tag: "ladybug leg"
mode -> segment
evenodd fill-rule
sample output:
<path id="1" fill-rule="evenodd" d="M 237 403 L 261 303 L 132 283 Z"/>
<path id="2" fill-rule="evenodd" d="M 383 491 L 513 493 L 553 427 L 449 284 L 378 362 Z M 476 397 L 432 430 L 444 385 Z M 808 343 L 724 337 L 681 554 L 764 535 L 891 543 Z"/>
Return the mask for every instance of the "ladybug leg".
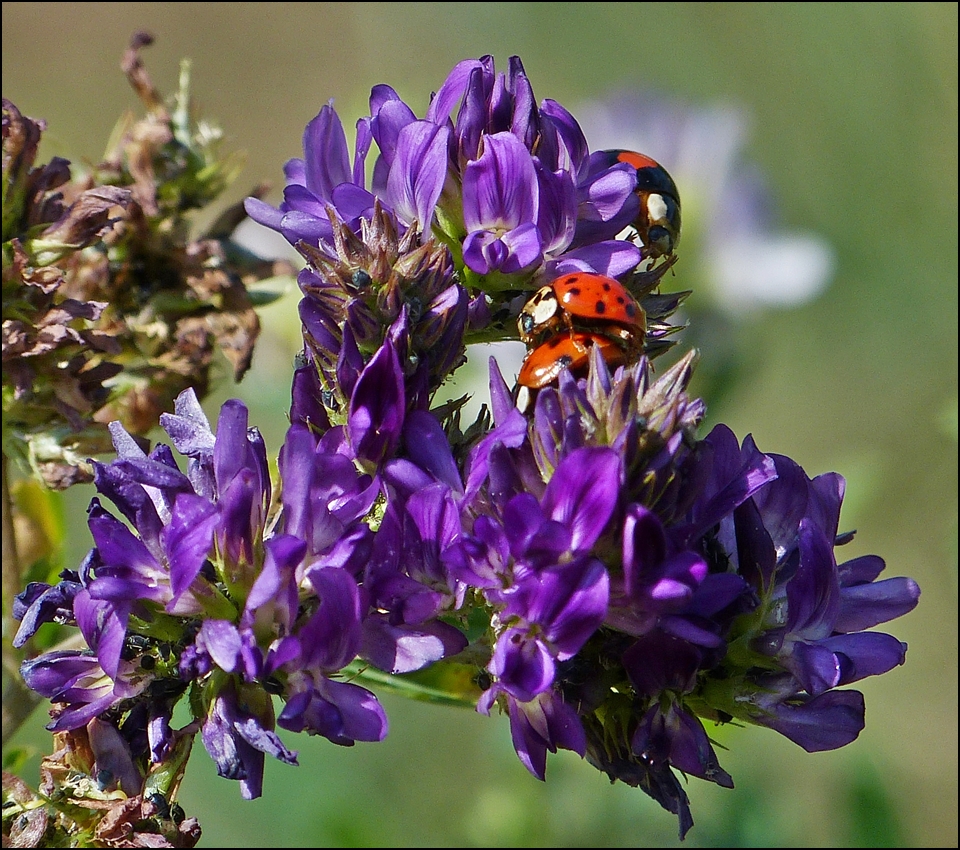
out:
<path id="1" fill-rule="evenodd" d="M 678 260 L 678 256 L 674 253 L 644 271 L 635 271 L 628 285 L 628 289 L 635 298 L 640 299 L 658 286 L 662 279 Z"/>

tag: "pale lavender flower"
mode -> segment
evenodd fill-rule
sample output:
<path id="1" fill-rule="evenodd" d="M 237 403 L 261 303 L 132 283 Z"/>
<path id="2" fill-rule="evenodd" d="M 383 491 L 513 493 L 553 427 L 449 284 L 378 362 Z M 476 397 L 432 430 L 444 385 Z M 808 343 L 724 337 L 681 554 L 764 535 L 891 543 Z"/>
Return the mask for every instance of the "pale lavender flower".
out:
<path id="1" fill-rule="evenodd" d="M 678 186 L 684 202 L 685 223 L 683 275 L 696 275 L 698 295 L 706 296 L 735 319 L 766 308 L 795 306 L 818 296 L 829 283 L 835 270 L 835 253 L 824 239 L 811 233 L 782 229 L 776 221 L 771 193 L 758 168 L 745 157 L 749 120 L 742 110 L 726 105 L 695 106 L 648 92 L 623 92 L 583 104 L 577 111 L 592 149 L 628 148 L 651 156 L 668 170 Z"/>

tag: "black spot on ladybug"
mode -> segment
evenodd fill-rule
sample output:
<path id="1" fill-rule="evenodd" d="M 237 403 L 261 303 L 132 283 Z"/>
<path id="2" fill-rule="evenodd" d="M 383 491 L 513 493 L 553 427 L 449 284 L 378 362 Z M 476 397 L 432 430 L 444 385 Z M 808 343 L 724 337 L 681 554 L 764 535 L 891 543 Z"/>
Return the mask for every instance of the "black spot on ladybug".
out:
<path id="1" fill-rule="evenodd" d="M 576 296 L 574 297 L 579 296 L 579 295 L 581 291 L 579 287 L 570 287 L 569 292 L 571 295 Z"/>
<path id="2" fill-rule="evenodd" d="M 632 302 L 627 302 L 625 306 L 625 310 L 627 314 L 630 318 L 634 317 L 636 313 L 636 307 Z"/>
<path id="3" fill-rule="evenodd" d="M 603 287 L 604 291 L 610 291 L 611 287 L 610 284 L 605 282 L 604 284 L 603 282 Z"/>
<path id="4" fill-rule="evenodd" d="M 598 300 L 595 305 L 595 312 L 599 315 L 605 314 L 606 306 L 602 300 Z"/>
<path id="5" fill-rule="evenodd" d="M 563 284 L 568 286 L 575 282 L 578 276 L 577 274 L 570 274 L 565 280 L 564 278 Z"/>

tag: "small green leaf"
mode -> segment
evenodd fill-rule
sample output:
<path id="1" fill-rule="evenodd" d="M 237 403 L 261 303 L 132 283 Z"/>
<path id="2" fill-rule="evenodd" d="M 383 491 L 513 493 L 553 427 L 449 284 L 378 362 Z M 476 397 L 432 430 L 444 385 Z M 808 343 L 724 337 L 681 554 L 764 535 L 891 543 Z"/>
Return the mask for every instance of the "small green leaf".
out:
<path id="1" fill-rule="evenodd" d="M 482 669 L 474 665 L 448 661 L 438 662 L 422 670 L 404 674 L 391 674 L 380 670 L 360 660 L 356 660 L 343 670 L 352 682 L 385 690 L 410 699 L 438 704 L 474 708 L 483 691 L 478 682 Z"/>

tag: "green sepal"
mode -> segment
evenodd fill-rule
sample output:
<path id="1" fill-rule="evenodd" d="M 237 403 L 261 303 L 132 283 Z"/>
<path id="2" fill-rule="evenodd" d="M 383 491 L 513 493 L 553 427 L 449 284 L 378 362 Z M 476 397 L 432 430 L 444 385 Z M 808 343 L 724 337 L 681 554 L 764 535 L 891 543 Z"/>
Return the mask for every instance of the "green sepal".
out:
<path id="1" fill-rule="evenodd" d="M 143 795 L 145 798 L 155 793 L 160 793 L 169 800 L 175 799 L 189 759 L 196 733 L 190 734 L 178 734 L 173 746 L 167 753 L 162 761 L 151 768 L 145 779 Z"/>

